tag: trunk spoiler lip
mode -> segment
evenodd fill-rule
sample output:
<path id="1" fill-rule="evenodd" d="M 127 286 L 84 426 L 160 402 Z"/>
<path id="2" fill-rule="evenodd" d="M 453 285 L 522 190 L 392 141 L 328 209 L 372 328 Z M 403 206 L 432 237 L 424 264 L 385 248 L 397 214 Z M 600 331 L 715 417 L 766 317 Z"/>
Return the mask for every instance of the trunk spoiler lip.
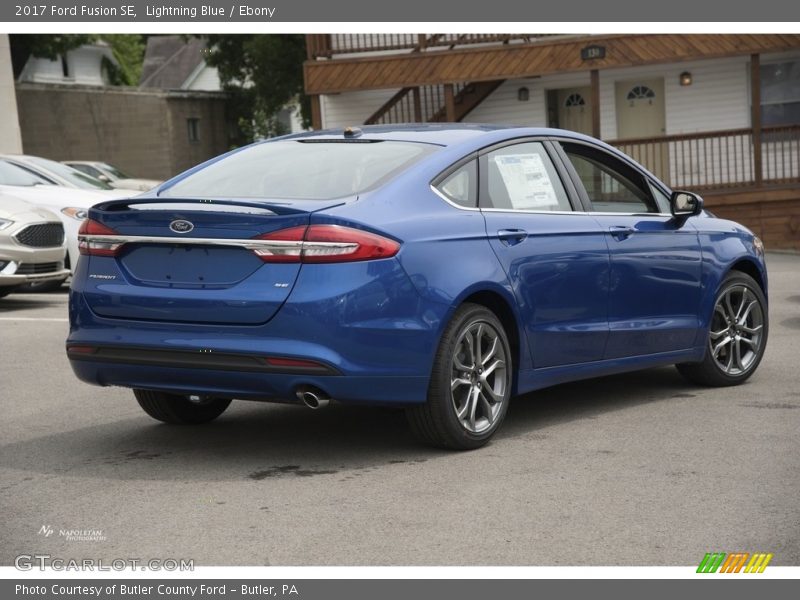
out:
<path id="1" fill-rule="evenodd" d="M 89 209 L 89 218 L 95 211 L 104 212 L 113 212 L 129 210 L 132 205 L 185 204 L 196 204 L 200 206 L 218 205 L 232 207 L 243 207 L 269 210 L 280 216 L 308 214 L 337 207 L 358 200 L 358 196 L 343 199 L 325 200 L 302 200 L 301 202 L 310 204 L 307 209 L 297 208 L 295 204 L 289 200 L 249 199 L 225 198 L 189 198 L 177 197 L 173 198 L 136 196 L 131 198 L 110 200 L 95 205 Z"/>

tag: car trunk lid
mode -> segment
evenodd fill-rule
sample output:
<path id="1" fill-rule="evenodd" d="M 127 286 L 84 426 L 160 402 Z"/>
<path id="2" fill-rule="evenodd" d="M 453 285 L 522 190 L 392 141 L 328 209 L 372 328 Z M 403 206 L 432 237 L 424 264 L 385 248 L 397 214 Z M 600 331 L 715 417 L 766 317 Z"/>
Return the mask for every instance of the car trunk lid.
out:
<path id="1" fill-rule="evenodd" d="M 253 239 L 284 229 L 308 225 L 311 212 L 341 203 L 337 201 L 272 202 L 226 200 L 132 199 L 127 201 L 105 203 L 91 210 L 89 218 L 116 233 L 108 238 L 121 240 L 122 244 L 114 257 L 90 256 L 87 285 L 85 296 L 94 313 L 105 317 L 159 321 L 251 325 L 265 323 L 276 313 L 291 291 L 300 268 L 300 263 L 266 263 L 254 252 Z"/>

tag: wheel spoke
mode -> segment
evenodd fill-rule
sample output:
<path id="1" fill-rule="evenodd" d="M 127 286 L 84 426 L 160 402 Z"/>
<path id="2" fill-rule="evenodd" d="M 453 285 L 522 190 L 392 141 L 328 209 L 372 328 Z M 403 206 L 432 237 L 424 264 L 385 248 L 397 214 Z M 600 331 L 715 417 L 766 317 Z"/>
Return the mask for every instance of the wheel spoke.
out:
<path id="1" fill-rule="evenodd" d="M 479 391 L 479 398 L 485 414 L 486 418 L 490 424 L 494 421 L 494 412 L 492 404 L 489 402 L 483 393 Z"/>
<path id="2" fill-rule="evenodd" d="M 752 300 L 747 306 L 737 320 L 737 324 L 741 326 L 746 325 L 749 316 L 751 311 L 752 311 L 753 307 L 757 305 L 757 300 Z"/>
<path id="3" fill-rule="evenodd" d="M 461 386 L 466 385 L 471 385 L 471 384 L 470 380 L 462 378 L 456 378 L 451 380 L 451 391 L 452 391 Z"/>
<path id="4" fill-rule="evenodd" d="M 492 344 L 486 354 L 482 357 L 481 364 L 484 365 L 492 358 L 494 357 L 497 351 L 498 343 L 498 336 L 494 336 L 492 340 Z"/>
<path id="5" fill-rule="evenodd" d="M 729 373 L 732 369 L 733 361 L 734 356 L 733 358 L 734 351 L 733 353 L 733 348 L 730 348 L 728 352 L 728 356 L 727 361 L 725 367 L 725 371 Z"/>
<path id="6" fill-rule="evenodd" d="M 476 351 L 474 343 L 474 340 L 468 332 L 464 339 L 468 347 L 469 355 L 471 362 L 469 369 L 471 369 L 477 365 L 476 358 Z"/>
<path id="7" fill-rule="evenodd" d="M 745 304 L 747 303 L 747 298 L 749 291 L 747 288 L 743 288 L 741 301 L 735 315 L 734 321 L 739 324 L 739 321 L 745 308 Z"/>
<path id="8" fill-rule="evenodd" d="M 485 369 L 481 375 L 481 380 L 485 381 L 497 368 L 505 365 L 504 361 L 500 359 L 497 359 L 490 365 Z"/>
<path id="9" fill-rule="evenodd" d="M 484 326 L 481 322 L 476 331 L 475 335 L 475 339 L 473 360 L 473 364 L 477 366 L 482 363 L 482 355 L 481 350 Z"/>
<path id="10" fill-rule="evenodd" d="M 453 364 L 455 368 L 459 371 L 463 372 L 467 372 L 471 370 L 472 366 L 465 365 L 458 356 L 457 352 L 453 359 Z"/>
<path id="11" fill-rule="evenodd" d="M 724 307 L 726 314 L 726 319 L 732 322 L 735 322 L 736 312 L 733 307 L 731 298 L 733 290 L 733 288 L 725 294 L 724 301 Z"/>
<path id="12" fill-rule="evenodd" d="M 758 325 L 753 327 L 749 327 L 745 325 L 742 325 L 741 328 L 742 331 L 751 335 L 753 335 L 761 331 L 763 327 L 763 325 Z"/>
<path id="13" fill-rule="evenodd" d="M 741 348 L 740 341 L 736 340 L 733 345 L 733 353 L 736 366 L 739 370 L 744 370 L 744 366 L 741 353 Z"/>
<path id="14" fill-rule="evenodd" d="M 482 392 L 483 392 L 489 396 L 493 402 L 497 403 L 498 402 L 502 402 L 503 398 L 494 391 L 493 387 L 489 385 L 487 381 L 483 381 L 481 385 Z"/>
<path id="15" fill-rule="evenodd" d="M 723 340 L 716 344 L 713 348 L 713 355 L 716 359 L 722 349 L 734 339 L 728 335 Z"/>
<path id="16" fill-rule="evenodd" d="M 753 350 L 757 350 L 758 344 L 756 344 L 754 340 L 744 337 L 740 337 L 740 342 L 741 342 L 748 344 Z"/>
<path id="17" fill-rule="evenodd" d="M 716 332 L 712 331 L 711 331 L 709 335 L 712 340 L 716 340 L 728 333 L 729 330 L 726 328 Z"/>
<path id="18" fill-rule="evenodd" d="M 469 410 L 470 405 L 470 401 L 472 390 L 470 390 L 467 395 L 462 406 L 457 409 L 456 413 L 459 420 L 464 420 Z"/>
<path id="19" fill-rule="evenodd" d="M 476 426 L 476 412 L 478 403 L 478 399 L 480 392 L 480 388 L 476 386 L 472 389 L 470 394 L 469 401 L 470 407 L 468 421 L 469 419 L 469 424 L 472 430 L 475 430 Z"/>

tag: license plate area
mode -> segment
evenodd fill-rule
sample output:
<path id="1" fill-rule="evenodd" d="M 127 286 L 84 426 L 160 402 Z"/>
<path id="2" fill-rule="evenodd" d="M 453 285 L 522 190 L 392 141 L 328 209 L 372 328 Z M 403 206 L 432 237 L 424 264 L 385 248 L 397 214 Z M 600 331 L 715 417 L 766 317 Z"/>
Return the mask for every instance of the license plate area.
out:
<path id="1" fill-rule="evenodd" d="M 244 248 L 186 244 L 141 244 L 132 246 L 125 251 L 120 261 L 129 276 L 139 284 L 162 287 L 218 288 L 232 286 L 244 280 L 264 264 L 254 253 Z"/>

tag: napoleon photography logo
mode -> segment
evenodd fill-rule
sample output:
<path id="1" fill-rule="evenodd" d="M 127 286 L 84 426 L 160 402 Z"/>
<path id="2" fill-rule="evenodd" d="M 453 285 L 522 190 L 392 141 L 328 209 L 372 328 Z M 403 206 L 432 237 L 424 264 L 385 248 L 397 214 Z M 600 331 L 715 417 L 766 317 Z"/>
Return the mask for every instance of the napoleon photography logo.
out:
<path id="1" fill-rule="evenodd" d="M 37 534 L 42 535 L 45 537 L 49 537 L 53 534 L 53 530 L 51 526 L 47 525 L 42 525 L 42 526 Z"/>
<path id="2" fill-rule="evenodd" d="M 714 553 L 706 553 L 695 572 L 700 573 L 737 573 L 741 572 L 746 573 L 763 573 L 769 563 L 774 555 L 771 553 L 755 553 L 739 552 L 727 554 L 720 552 Z"/>
<path id="3" fill-rule="evenodd" d="M 107 537 L 102 529 L 58 529 L 58 537 L 63 538 L 67 541 L 87 541 L 91 542 L 98 541 L 105 541 Z M 42 525 L 37 534 L 44 537 L 51 537 L 55 532 L 54 528 L 49 525 Z"/>

